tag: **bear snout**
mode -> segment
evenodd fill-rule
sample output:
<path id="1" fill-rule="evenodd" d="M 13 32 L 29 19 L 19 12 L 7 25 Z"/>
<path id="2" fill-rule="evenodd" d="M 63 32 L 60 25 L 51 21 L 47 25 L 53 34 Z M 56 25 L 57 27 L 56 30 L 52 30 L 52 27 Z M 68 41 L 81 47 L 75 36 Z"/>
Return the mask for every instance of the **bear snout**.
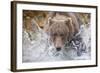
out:
<path id="1" fill-rule="evenodd" d="M 61 47 L 57 47 L 56 50 L 59 51 L 61 50 Z"/>
<path id="2" fill-rule="evenodd" d="M 63 46 L 63 42 L 61 38 L 62 37 L 56 37 L 54 45 L 57 51 L 60 51 Z"/>

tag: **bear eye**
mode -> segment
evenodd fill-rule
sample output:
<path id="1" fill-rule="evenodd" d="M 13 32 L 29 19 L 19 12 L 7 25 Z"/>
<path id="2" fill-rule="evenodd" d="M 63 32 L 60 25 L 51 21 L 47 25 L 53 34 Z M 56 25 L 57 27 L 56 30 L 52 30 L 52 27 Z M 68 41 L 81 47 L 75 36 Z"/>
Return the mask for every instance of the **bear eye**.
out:
<path id="1" fill-rule="evenodd" d="M 53 36 L 57 36 L 57 33 L 54 33 Z"/>
<path id="2" fill-rule="evenodd" d="M 60 36 L 64 36 L 64 34 L 60 34 Z"/>

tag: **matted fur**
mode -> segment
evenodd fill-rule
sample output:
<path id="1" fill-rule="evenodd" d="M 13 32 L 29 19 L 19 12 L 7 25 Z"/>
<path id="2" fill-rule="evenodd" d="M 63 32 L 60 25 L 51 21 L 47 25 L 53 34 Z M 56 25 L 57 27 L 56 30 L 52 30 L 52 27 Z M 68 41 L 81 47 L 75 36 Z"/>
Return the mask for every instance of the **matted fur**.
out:
<path id="1" fill-rule="evenodd" d="M 73 37 L 79 30 L 79 25 L 78 21 L 76 17 L 72 12 L 72 14 L 70 13 L 63 15 L 65 14 L 55 13 L 55 15 L 54 15 L 48 19 L 48 21 L 44 28 L 44 29 L 46 32 L 50 37 L 50 41 L 55 44 L 53 45 L 57 48 L 62 48 L 64 46 L 65 42 L 66 42 L 70 41 Z"/>

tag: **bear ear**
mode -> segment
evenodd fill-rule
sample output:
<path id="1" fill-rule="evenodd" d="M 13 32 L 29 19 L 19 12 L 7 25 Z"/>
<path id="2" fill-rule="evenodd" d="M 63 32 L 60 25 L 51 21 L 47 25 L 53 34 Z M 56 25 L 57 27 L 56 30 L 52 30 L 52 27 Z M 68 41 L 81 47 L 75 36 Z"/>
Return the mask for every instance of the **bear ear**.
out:
<path id="1" fill-rule="evenodd" d="M 48 22 L 49 26 L 52 25 L 53 21 L 52 18 L 48 18 Z"/>
<path id="2" fill-rule="evenodd" d="M 66 25 L 72 24 L 72 19 L 71 18 L 67 18 L 65 21 Z"/>

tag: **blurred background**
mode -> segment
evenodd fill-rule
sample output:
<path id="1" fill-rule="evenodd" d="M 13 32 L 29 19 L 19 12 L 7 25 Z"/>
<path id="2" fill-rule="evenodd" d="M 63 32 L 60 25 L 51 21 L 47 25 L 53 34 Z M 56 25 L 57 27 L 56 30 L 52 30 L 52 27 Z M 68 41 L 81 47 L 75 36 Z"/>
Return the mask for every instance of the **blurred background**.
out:
<path id="1" fill-rule="evenodd" d="M 23 10 L 23 23 L 24 21 L 23 27 L 27 30 L 32 30 L 32 22 L 31 22 L 33 18 L 35 20 L 41 29 L 42 28 L 43 28 L 45 24 L 45 23 L 50 15 L 50 12 L 44 11 L 37 11 L 27 10 Z M 90 24 L 90 14 L 88 13 L 77 13 L 80 19 L 81 18 L 80 20 L 83 22 L 81 23 L 87 26 Z"/>

